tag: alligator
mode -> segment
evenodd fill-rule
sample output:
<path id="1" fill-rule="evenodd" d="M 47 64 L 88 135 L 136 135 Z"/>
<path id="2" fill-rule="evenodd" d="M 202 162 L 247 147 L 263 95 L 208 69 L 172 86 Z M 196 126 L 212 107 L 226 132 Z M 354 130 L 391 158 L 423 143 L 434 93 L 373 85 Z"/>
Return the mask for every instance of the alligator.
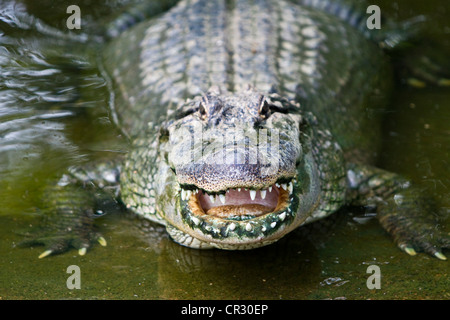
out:
<path id="1" fill-rule="evenodd" d="M 441 251 L 450 245 L 448 235 L 436 229 L 429 202 L 415 185 L 400 175 L 375 166 L 380 150 L 382 111 L 386 106 L 393 77 L 392 68 L 386 52 L 396 41 L 398 33 L 366 29 L 366 15 L 343 1 L 231 0 L 180 0 L 163 13 L 140 22 L 120 32 L 113 29 L 111 38 L 102 50 L 100 67 L 111 93 L 110 110 L 111 118 L 129 142 L 130 149 L 124 157 L 108 162 L 70 169 L 56 185 L 49 187 L 48 204 L 62 222 L 57 223 L 64 232 L 41 241 L 48 247 L 40 257 L 62 252 L 73 246 L 82 254 L 97 241 L 106 246 L 106 240 L 92 228 L 99 193 L 118 201 L 130 211 L 164 226 L 173 241 L 189 248 L 239 250 L 256 248 L 274 243 L 298 227 L 326 217 L 343 207 L 351 205 L 376 207 L 378 220 L 400 249 L 410 255 L 423 251 L 442 260 L 447 259 Z"/>

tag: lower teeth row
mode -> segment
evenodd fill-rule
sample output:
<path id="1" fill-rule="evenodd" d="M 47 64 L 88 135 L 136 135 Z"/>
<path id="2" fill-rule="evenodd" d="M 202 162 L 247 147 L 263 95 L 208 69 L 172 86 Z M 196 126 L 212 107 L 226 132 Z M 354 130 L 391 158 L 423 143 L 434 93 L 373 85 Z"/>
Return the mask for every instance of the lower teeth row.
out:
<path id="1" fill-rule="evenodd" d="M 278 224 L 283 222 L 291 212 L 292 211 L 288 208 L 287 210 L 282 212 L 278 214 L 278 220 L 272 222 L 266 226 L 261 226 L 261 231 L 263 232 L 267 231 L 268 228 L 275 228 Z M 240 225 L 247 231 L 249 232 L 254 230 L 255 226 L 251 221 L 247 222 L 246 224 L 244 219 L 243 223 L 235 222 L 233 222 L 228 225 L 228 229 L 229 231 L 233 231 Z M 191 216 L 191 221 L 195 224 L 193 225 L 199 226 L 202 222 L 202 220 L 195 216 Z M 212 225 L 210 225 L 204 228 L 208 231 L 214 230 Z M 218 232 L 218 230 L 215 231 Z"/>

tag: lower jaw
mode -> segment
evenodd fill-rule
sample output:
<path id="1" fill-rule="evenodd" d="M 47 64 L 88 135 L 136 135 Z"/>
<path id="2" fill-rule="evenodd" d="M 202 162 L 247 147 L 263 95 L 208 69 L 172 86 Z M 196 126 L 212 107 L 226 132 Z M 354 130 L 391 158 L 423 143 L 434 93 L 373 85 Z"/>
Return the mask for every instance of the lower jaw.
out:
<path id="1" fill-rule="evenodd" d="M 247 220 L 273 212 L 275 208 L 272 208 L 257 204 L 248 204 L 239 206 L 232 205 L 216 207 L 209 209 L 206 214 L 209 216 L 212 216 L 226 220 Z"/>
<path id="2" fill-rule="evenodd" d="M 275 241 L 287 232 L 286 228 L 294 221 L 296 204 L 293 195 L 287 192 L 281 194 L 276 208 L 272 212 L 262 213 L 259 211 L 258 215 L 233 215 L 207 214 L 197 205 L 195 196 L 191 197 L 182 208 L 181 213 L 183 221 L 188 227 L 186 231 L 192 236 L 201 240 L 215 243 L 217 247 L 230 246 L 240 246 L 251 243 L 271 243 Z"/>

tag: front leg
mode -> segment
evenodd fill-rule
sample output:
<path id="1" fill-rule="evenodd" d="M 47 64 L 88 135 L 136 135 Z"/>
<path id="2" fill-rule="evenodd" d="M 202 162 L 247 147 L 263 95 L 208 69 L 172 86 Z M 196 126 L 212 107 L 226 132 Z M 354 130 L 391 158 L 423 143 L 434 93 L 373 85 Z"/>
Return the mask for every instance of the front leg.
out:
<path id="1" fill-rule="evenodd" d="M 113 163 L 104 163 L 99 165 L 76 168 L 71 168 L 55 183 L 46 187 L 43 198 L 44 202 L 42 209 L 44 222 L 41 226 L 27 237 L 20 245 L 24 246 L 38 244 L 43 245 L 47 248 L 38 258 L 43 258 L 51 254 L 63 253 L 70 248 L 78 249 L 79 255 L 84 255 L 95 241 L 106 247 L 106 240 L 95 229 L 94 221 L 96 217 L 103 215 L 103 209 L 105 202 L 113 202 L 119 193 L 118 185 L 119 171 Z"/>
<path id="2" fill-rule="evenodd" d="M 442 260 L 447 260 L 441 252 L 441 248 L 450 248 L 450 237 L 438 228 L 437 218 L 433 213 L 435 209 L 431 200 L 425 197 L 418 188 L 414 186 L 406 179 L 394 173 L 370 166 L 352 164 L 348 166 L 347 175 L 349 190 L 347 196 L 354 205 L 375 205 L 377 209 L 377 217 L 380 223 L 393 237 L 395 242 L 402 250 L 411 255 L 415 255 L 416 251 L 423 251 Z"/>

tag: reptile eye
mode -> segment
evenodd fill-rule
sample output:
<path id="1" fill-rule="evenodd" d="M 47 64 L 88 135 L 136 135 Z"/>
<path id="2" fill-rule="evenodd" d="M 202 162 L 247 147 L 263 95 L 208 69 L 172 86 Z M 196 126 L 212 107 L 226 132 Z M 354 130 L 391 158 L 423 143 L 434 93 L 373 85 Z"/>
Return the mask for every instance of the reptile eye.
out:
<path id="1" fill-rule="evenodd" d="M 190 108 L 185 108 L 177 109 L 174 114 L 174 119 L 179 120 L 177 119 L 181 119 L 192 114 L 196 111 L 196 108 L 192 107 L 188 107 Z"/>
<path id="2" fill-rule="evenodd" d="M 200 102 L 198 112 L 199 110 L 200 115 L 202 119 L 205 119 L 207 114 L 205 106 L 203 102 Z"/>
<path id="3" fill-rule="evenodd" d="M 267 118 L 269 114 L 270 108 L 270 107 L 267 101 L 264 100 L 262 104 L 261 104 L 259 109 L 259 113 L 263 118 Z"/>

